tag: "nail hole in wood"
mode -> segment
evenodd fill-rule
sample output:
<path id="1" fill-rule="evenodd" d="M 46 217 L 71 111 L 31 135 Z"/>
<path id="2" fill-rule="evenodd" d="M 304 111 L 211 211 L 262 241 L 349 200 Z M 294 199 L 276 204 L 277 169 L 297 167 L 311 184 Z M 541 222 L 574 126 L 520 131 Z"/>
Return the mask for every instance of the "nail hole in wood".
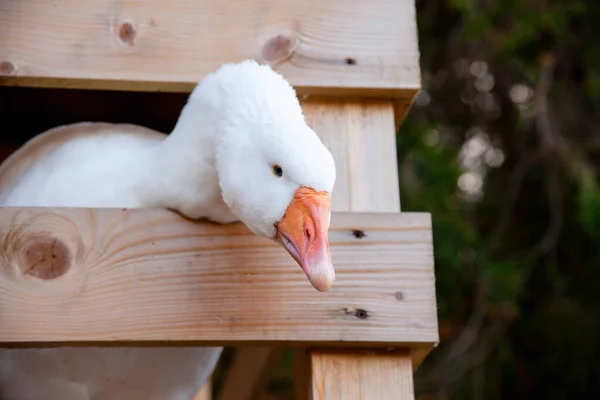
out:
<path id="1" fill-rule="evenodd" d="M 346 315 L 350 315 L 360 319 L 365 319 L 369 317 L 369 313 L 366 310 L 362 309 L 357 309 L 350 307 L 345 307 L 343 310 Z"/>
<path id="2" fill-rule="evenodd" d="M 402 292 L 396 292 L 395 294 L 395 298 L 400 301 L 403 300 L 404 296 Z"/>
<path id="3" fill-rule="evenodd" d="M 355 59 L 350 57 L 348 57 L 345 59 L 345 63 L 348 65 L 356 65 L 357 63 Z"/>
<path id="4" fill-rule="evenodd" d="M 358 239 L 361 239 L 367 235 L 361 230 L 353 230 L 352 233 L 353 236 Z"/>

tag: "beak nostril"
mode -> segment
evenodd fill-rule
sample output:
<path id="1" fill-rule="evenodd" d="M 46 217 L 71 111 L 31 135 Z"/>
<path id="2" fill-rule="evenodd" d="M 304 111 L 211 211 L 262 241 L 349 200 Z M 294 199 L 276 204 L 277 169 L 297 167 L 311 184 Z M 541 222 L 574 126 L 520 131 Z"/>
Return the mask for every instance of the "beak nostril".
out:
<path id="1" fill-rule="evenodd" d="M 315 228 L 314 224 L 309 221 L 305 221 L 304 232 L 304 236 L 307 243 L 307 245 L 309 245 L 315 240 L 316 240 Z"/>

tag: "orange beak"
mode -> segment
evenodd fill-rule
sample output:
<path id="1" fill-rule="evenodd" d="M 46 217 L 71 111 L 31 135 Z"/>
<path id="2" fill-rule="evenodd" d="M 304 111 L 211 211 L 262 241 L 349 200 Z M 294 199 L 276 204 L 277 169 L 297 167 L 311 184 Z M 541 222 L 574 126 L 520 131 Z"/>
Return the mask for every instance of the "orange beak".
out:
<path id="1" fill-rule="evenodd" d="M 283 219 L 274 225 L 277 229 L 275 240 L 279 242 L 297 262 L 303 270 L 314 288 L 320 291 L 327 291 L 332 285 L 335 278 L 335 273 L 332 263 L 328 239 L 329 217 L 331 200 L 329 194 L 325 192 L 317 192 L 311 188 L 302 187 L 296 190 L 294 197 L 287 209 Z"/>

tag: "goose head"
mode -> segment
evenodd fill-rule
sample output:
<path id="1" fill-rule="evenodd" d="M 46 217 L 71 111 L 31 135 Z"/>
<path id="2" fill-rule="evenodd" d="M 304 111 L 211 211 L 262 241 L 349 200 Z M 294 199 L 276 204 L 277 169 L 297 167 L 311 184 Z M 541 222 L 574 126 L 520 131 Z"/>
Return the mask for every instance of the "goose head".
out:
<path id="1" fill-rule="evenodd" d="M 274 240 L 282 246 L 300 266 L 315 289 L 325 291 L 331 287 L 335 278 L 328 240 L 332 191 L 336 177 L 335 160 L 315 132 L 307 125 L 294 89 L 283 77 L 268 66 L 249 60 L 240 63 L 223 65 L 219 70 L 203 79 L 190 96 L 190 102 L 200 98 L 209 111 L 215 159 L 214 163 L 223 199 L 234 215 L 256 235 Z"/>

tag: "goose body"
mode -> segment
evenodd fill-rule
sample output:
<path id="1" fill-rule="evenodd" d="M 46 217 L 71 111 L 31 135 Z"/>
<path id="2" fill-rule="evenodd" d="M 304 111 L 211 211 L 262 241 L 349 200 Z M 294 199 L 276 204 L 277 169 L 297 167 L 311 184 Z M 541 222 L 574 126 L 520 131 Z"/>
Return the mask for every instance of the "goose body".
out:
<path id="1" fill-rule="evenodd" d="M 201 81 L 191 94 L 173 131 L 168 135 L 141 126 L 104 123 L 78 123 L 52 129 L 35 137 L 10 156 L 0 167 L 0 206 L 36 207 L 170 208 L 192 219 L 204 218 L 219 223 L 242 221 L 254 234 L 279 242 L 298 263 L 313 286 L 320 291 L 328 290 L 335 278 L 327 240 L 330 196 L 336 178 L 333 157 L 306 123 L 293 89 L 279 74 L 250 60 L 236 64 L 227 64 Z M 213 371 L 223 349 L 219 347 L 177 348 L 104 348 L 65 347 L 45 349 L 0 349 L 0 398 L 10 400 L 106 400 L 110 399 L 147 400 L 191 400 Z"/>
<path id="2" fill-rule="evenodd" d="M 161 146 L 168 135 L 144 127 L 126 124 L 96 123 L 85 122 L 63 126 L 47 131 L 31 140 L 5 160 L 0 169 L 0 206 L 89 207 L 122 208 L 166 207 L 172 209 L 185 208 L 186 214 L 194 218 L 202 217 L 220 223 L 226 223 L 238 220 L 223 202 L 208 145 L 200 142 L 193 163 L 197 168 L 190 168 L 184 173 L 178 169 L 171 169 L 169 163 L 170 153 Z M 154 194 L 159 191 L 158 186 L 165 184 L 172 179 L 187 180 L 186 185 L 172 185 L 158 197 Z M 190 191 L 191 181 L 196 186 L 196 190 Z M 184 206 L 183 201 L 193 205 Z"/>

